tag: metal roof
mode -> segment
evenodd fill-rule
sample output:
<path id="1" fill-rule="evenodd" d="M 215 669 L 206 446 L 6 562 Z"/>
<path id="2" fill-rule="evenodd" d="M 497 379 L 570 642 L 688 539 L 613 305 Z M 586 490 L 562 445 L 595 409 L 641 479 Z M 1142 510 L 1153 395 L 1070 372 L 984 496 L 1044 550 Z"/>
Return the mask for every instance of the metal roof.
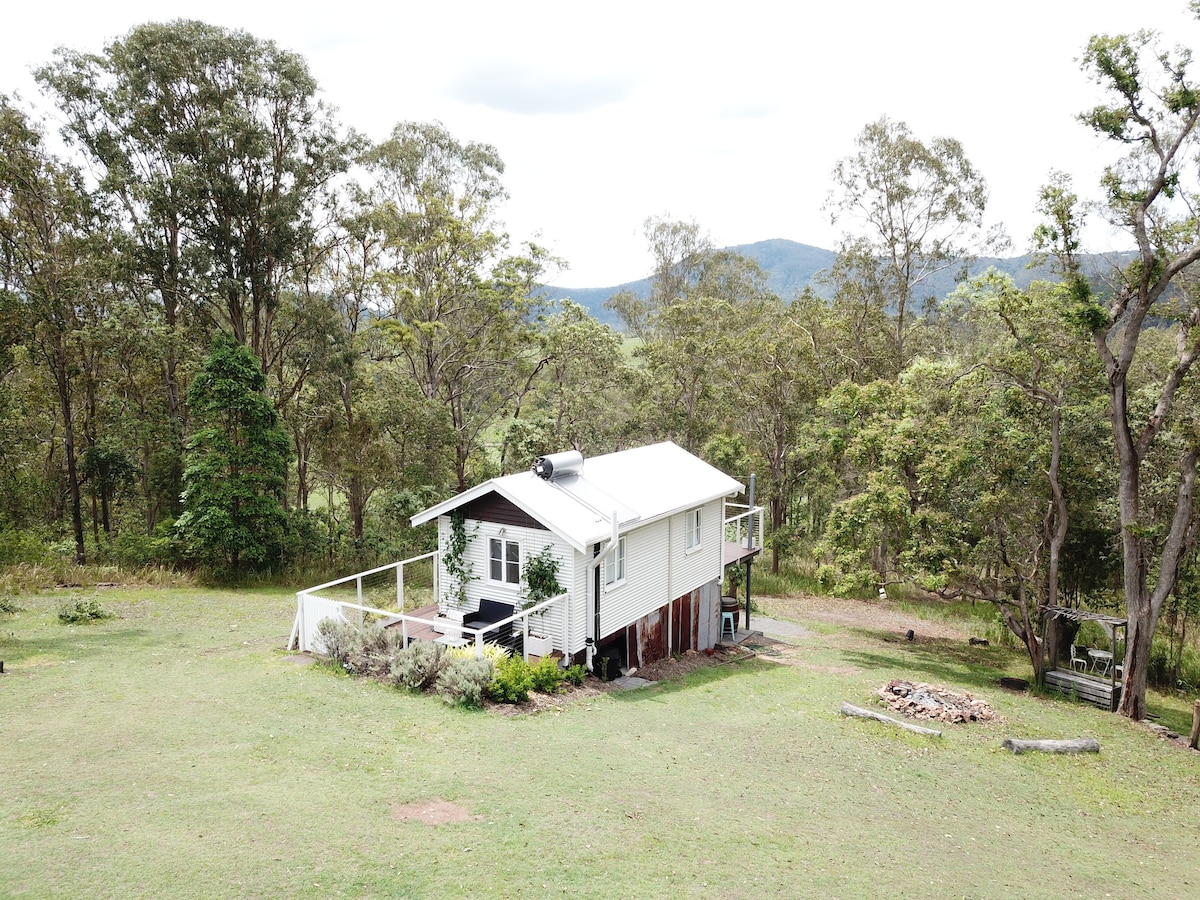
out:
<path id="1" fill-rule="evenodd" d="M 494 490 L 559 535 L 580 552 L 610 537 L 614 512 L 620 532 L 743 490 L 743 485 L 670 441 L 585 459 L 581 473 L 548 481 L 528 472 L 492 479 L 412 517 L 414 526 L 430 521 Z"/>

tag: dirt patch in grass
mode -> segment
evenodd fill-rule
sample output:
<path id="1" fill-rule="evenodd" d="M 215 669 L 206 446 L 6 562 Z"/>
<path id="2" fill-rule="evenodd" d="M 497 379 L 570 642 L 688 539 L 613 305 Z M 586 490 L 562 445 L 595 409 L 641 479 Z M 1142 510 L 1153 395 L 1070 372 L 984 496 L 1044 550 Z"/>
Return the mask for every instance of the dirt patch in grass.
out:
<path id="1" fill-rule="evenodd" d="M 440 796 L 407 804 L 392 803 L 392 818 L 398 821 L 417 821 L 428 826 L 435 826 L 481 820 L 482 816 L 472 816 L 467 809 L 457 804 L 442 800 Z"/>
<path id="2" fill-rule="evenodd" d="M 651 681 L 668 681 L 678 679 L 696 670 L 748 658 L 753 654 L 741 648 L 732 648 L 716 647 L 711 653 L 689 650 L 680 655 L 665 658 L 646 665 L 637 670 L 636 676 Z"/>

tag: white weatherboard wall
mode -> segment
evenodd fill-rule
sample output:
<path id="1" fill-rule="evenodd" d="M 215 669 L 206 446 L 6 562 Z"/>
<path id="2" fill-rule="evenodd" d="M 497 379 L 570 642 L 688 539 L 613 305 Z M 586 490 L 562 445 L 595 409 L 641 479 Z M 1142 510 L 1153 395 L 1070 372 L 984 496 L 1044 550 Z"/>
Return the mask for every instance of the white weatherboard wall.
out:
<path id="1" fill-rule="evenodd" d="M 518 542 L 520 546 L 520 564 L 523 571 L 526 560 L 549 544 L 553 549 L 553 557 L 559 561 L 558 582 L 565 591 L 571 591 L 576 578 L 574 549 L 559 541 L 551 531 L 467 519 L 465 525 L 468 539 L 463 561 L 476 578 L 468 583 L 466 611 L 477 611 L 481 598 L 512 604 L 517 612 L 523 604 L 523 584 L 512 585 L 489 580 L 489 539 L 494 538 Z M 564 604 L 558 604 L 541 616 L 531 618 L 531 629 L 544 629 L 553 637 L 556 649 L 562 650 Z M 443 590 L 440 606 L 442 613 L 452 606 L 450 598 L 458 586 L 446 570 L 442 553 L 439 574 Z M 450 542 L 450 516 L 440 516 L 438 522 L 440 547 L 445 548 Z M 579 629 L 572 621 L 572 633 Z"/>
<path id="2" fill-rule="evenodd" d="M 626 577 L 623 583 L 610 586 L 603 585 L 600 606 L 601 635 L 606 636 L 631 624 L 670 601 L 670 581 L 668 563 L 671 540 L 671 519 L 664 519 L 626 532 Z"/>
<path id="3" fill-rule="evenodd" d="M 689 552 L 686 548 L 687 513 L 672 517 L 671 540 L 671 580 L 668 600 L 673 600 L 707 583 L 721 578 L 723 566 L 723 521 L 724 507 L 722 499 L 703 505 L 701 515 L 701 542 L 699 547 Z"/>

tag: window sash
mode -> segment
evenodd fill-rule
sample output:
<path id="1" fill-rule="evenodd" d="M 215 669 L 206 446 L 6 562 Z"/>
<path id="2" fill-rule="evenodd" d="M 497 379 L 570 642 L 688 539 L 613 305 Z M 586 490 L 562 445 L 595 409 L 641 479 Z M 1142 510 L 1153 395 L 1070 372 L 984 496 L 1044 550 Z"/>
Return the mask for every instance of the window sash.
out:
<path id="1" fill-rule="evenodd" d="M 510 584 L 520 584 L 520 542 L 506 540 L 492 537 L 489 541 L 489 577 L 492 581 Z"/>
<path id="2" fill-rule="evenodd" d="M 685 549 L 690 550 L 699 547 L 701 543 L 701 509 L 697 508 L 688 512 L 687 514 L 685 536 Z"/>
<path id="3" fill-rule="evenodd" d="M 625 555 L 626 545 L 625 538 L 621 537 L 618 542 L 617 549 L 606 558 L 605 565 L 605 585 L 611 585 L 624 580 L 626 567 L 625 562 Z"/>

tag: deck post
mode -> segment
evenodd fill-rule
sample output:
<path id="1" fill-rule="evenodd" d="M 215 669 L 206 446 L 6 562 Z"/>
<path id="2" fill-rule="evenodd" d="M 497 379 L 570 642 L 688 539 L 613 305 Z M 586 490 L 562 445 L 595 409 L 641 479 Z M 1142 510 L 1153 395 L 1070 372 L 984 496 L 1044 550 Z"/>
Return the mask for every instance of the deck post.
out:
<path id="1" fill-rule="evenodd" d="M 749 481 L 748 500 L 749 513 L 747 523 L 746 550 L 752 550 L 754 543 L 754 533 L 756 478 L 755 474 L 751 473 Z M 745 565 L 746 569 L 745 584 L 746 599 L 745 610 L 745 630 L 750 631 L 752 557 L 748 556 Z M 736 633 L 734 637 L 736 642 Z"/>

